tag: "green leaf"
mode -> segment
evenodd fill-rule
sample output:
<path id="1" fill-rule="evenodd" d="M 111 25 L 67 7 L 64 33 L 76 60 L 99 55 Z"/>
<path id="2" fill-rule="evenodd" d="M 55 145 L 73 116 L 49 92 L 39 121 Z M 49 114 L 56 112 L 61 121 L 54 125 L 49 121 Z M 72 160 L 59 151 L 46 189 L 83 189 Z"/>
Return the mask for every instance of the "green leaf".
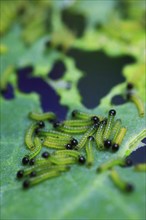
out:
<path id="1" fill-rule="evenodd" d="M 128 220 L 135 219 L 143 219 L 145 210 L 144 194 L 145 182 L 144 184 L 145 173 L 135 173 L 132 168 L 128 169 L 117 167 L 118 170 L 122 178 L 126 181 L 134 183 L 135 187 L 135 191 L 131 194 L 125 194 L 119 191 L 112 183 L 108 176 L 108 172 L 104 172 L 103 174 L 97 174 L 95 171 L 96 167 L 112 158 L 122 157 L 128 154 L 135 149 L 133 144 L 130 145 L 131 141 L 137 143 L 143 138 L 145 126 L 143 117 L 140 119 L 135 108 L 132 104 L 127 104 L 116 108 L 118 117 L 122 118 L 123 125 L 127 127 L 128 131 L 121 147 L 118 153 L 114 154 L 107 152 L 101 152 L 94 149 L 95 161 L 95 165 L 90 169 L 78 165 L 74 165 L 70 172 L 62 174 L 60 177 L 46 181 L 26 191 L 22 189 L 21 182 L 17 181 L 15 176 L 17 171 L 21 168 L 21 159 L 27 151 L 24 145 L 24 135 L 30 123 L 27 117 L 28 111 L 39 111 L 40 109 L 38 97 L 34 94 L 29 95 L 29 96 L 17 94 L 16 98 L 10 101 L 1 100 L 2 109 L 1 114 L 2 121 L 1 134 L 1 143 L 2 147 L 1 154 L 1 175 L 2 179 L 1 183 L 2 203 L 2 219 L 22 218 L 37 219 L 43 218 L 52 219 L 74 219 L 85 218 L 89 219 L 96 218 L 107 218 L 116 219 L 120 218 Z M 92 112 L 103 115 L 107 114 L 108 108 L 101 104 L 101 105 Z M 128 115 L 124 113 L 128 111 Z"/>
<path id="2" fill-rule="evenodd" d="M 26 36 L 29 43 L 43 35 L 43 37 L 26 49 L 20 37 L 23 31 L 19 26 L 14 26 L 9 33 L 2 38 L 2 44 L 8 48 L 8 53 L 2 54 L 2 75 L 8 67 L 24 67 L 31 64 L 34 68 L 33 76 L 40 76 L 54 88 L 61 98 L 61 104 L 69 106 L 68 118 L 71 111 L 75 108 L 92 113 L 105 116 L 110 108 L 115 108 L 117 112 L 117 117 L 122 119 L 123 126 L 127 126 L 127 132 L 119 151 L 114 154 L 107 152 L 102 152 L 94 149 L 95 163 L 93 167 L 89 169 L 84 166 L 74 165 L 68 173 L 64 173 L 60 177 L 46 181 L 26 191 L 22 189 L 22 182 L 16 179 L 16 173 L 21 167 L 21 159 L 28 151 L 24 144 L 24 136 L 27 129 L 31 122 L 27 116 L 30 111 L 41 111 L 39 97 L 35 94 L 24 95 L 15 91 L 16 96 L 13 100 L 7 101 L 0 97 L 1 105 L 1 194 L 2 219 L 64 219 L 113 219 L 138 220 L 145 219 L 145 208 L 146 204 L 144 192 L 145 188 L 145 173 L 137 173 L 131 168 L 127 168 L 115 167 L 124 181 L 134 183 L 135 191 L 131 194 L 126 194 L 119 191 L 113 184 L 109 177 L 109 172 L 107 171 L 101 174 L 96 174 L 96 168 L 107 161 L 119 158 L 124 158 L 143 144 L 139 143 L 145 136 L 146 131 L 144 118 L 140 118 L 134 103 L 129 103 L 119 106 L 115 106 L 111 105 L 111 98 L 117 94 L 124 94 L 126 83 L 115 86 L 105 98 L 104 96 L 98 107 L 92 110 L 86 109 L 81 103 L 81 98 L 77 86 L 79 79 L 85 74 L 77 69 L 76 65 L 74 60 L 66 55 L 52 48 L 47 48 L 45 44 L 48 41 L 53 40 L 67 48 L 71 41 L 74 47 L 84 50 L 102 50 L 110 56 L 119 56 L 123 54 L 127 54 L 132 56 L 136 59 L 136 63 L 125 67 L 123 71 L 126 80 L 134 83 L 138 93 L 143 100 L 145 95 L 144 86 L 144 58 L 143 53 L 145 34 L 142 22 L 140 22 L 141 16 L 141 10 L 137 9 L 135 15 L 135 7 L 133 3 L 127 4 L 133 4 L 132 9 L 128 8 L 128 19 L 124 20 L 115 15 L 108 22 L 108 18 L 114 7 L 116 1 L 111 1 L 106 4 L 96 1 L 90 3 L 90 1 L 72 1 L 69 6 L 56 1 L 52 17 L 52 22 L 54 30 L 50 33 L 45 35 L 41 32 L 33 32 L 30 24 L 31 34 L 35 33 L 35 35 L 29 35 L 27 31 Z M 88 24 L 83 37 L 72 41 L 72 35 L 63 25 L 60 19 L 62 7 L 67 7 L 71 10 L 76 11 L 85 16 Z M 55 81 L 51 80 L 47 77 L 48 72 L 52 69 L 53 65 L 58 59 L 64 62 L 66 69 L 64 76 L 59 80 Z M 10 73 L 6 79 L 17 87 L 15 75 Z M 37 8 L 42 4 L 47 10 L 46 1 L 38 1 Z M 99 22 L 103 24 L 102 28 L 95 28 L 95 24 Z M 71 89 L 68 91 L 66 86 L 69 82 L 73 83 Z M 64 37 L 64 33 L 69 35 L 67 42 Z M 35 12 L 33 18 L 38 14 Z M 58 33 L 54 37 L 53 33 Z M 29 19 L 29 15 L 25 20 Z"/>
<path id="3" fill-rule="evenodd" d="M 24 44 L 21 40 L 20 35 L 21 31 L 19 27 L 18 26 L 14 26 L 9 33 L 1 38 L 1 45 L 3 45 L 6 49 L 5 53 L 1 54 L 0 60 L 1 62 L 0 74 L 1 80 L 1 87 L 4 88 L 5 88 L 8 82 L 10 82 L 14 85 L 16 85 L 16 76 L 15 71 L 18 66 L 18 62 L 21 55 L 26 52 L 26 48 Z"/>

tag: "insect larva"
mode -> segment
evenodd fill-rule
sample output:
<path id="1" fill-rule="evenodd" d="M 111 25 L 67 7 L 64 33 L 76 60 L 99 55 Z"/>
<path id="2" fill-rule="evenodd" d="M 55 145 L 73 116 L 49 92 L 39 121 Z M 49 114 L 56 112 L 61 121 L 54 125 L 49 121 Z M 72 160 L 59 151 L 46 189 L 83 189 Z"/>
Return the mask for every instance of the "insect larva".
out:
<path id="1" fill-rule="evenodd" d="M 28 129 L 25 136 L 25 143 L 27 147 L 31 150 L 35 149 L 34 148 L 34 145 L 32 137 L 34 132 L 37 127 L 38 129 L 38 125 L 33 123 Z"/>
<path id="2" fill-rule="evenodd" d="M 115 141 L 112 146 L 112 149 L 114 152 L 118 150 L 120 145 L 121 145 L 122 142 L 124 137 L 125 137 L 127 130 L 124 126 L 123 128 L 121 128 L 119 133 L 116 138 Z"/>
<path id="3" fill-rule="evenodd" d="M 106 118 L 105 120 L 101 121 L 99 125 L 98 129 L 95 136 L 95 140 L 97 145 L 97 147 L 99 150 L 103 150 L 104 149 L 103 136 L 104 130 L 107 122 Z"/>
<path id="4" fill-rule="evenodd" d="M 76 147 L 77 150 L 79 150 L 83 148 L 84 147 L 88 137 L 93 135 L 96 131 L 99 125 L 100 124 L 95 124 L 87 130 L 80 140 L 77 146 Z"/>
<path id="5" fill-rule="evenodd" d="M 37 159 L 35 163 L 36 164 L 30 167 L 27 167 L 27 168 L 23 170 L 19 170 L 17 173 L 17 178 L 21 178 L 28 175 L 35 170 L 43 169 L 45 167 L 46 168 L 51 166 L 52 164 L 50 161 Z"/>
<path id="6" fill-rule="evenodd" d="M 75 155 L 74 153 L 74 157 L 67 157 L 67 155 L 61 154 L 57 154 L 59 155 L 55 155 L 51 157 L 51 162 L 55 164 L 62 165 L 74 164 L 78 162 L 78 163 L 82 165 L 85 164 L 86 160 L 84 156 L 79 154 L 80 155 L 76 156 Z"/>
<path id="7" fill-rule="evenodd" d="M 70 167 L 65 165 L 50 165 L 52 166 L 44 167 L 41 169 L 37 170 L 37 175 L 39 175 L 46 172 L 46 171 L 50 170 L 54 170 L 63 172 L 71 170 L 70 169 Z"/>
<path id="8" fill-rule="evenodd" d="M 92 166 L 93 164 L 94 159 L 93 152 L 92 148 L 93 146 L 94 137 L 93 136 L 89 136 L 87 142 L 86 141 L 86 146 L 85 146 L 87 158 L 86 157 L 87 162 L 87 166 Z"/>
<path id="9" fill-rule="evenodd" d="M 62 123 L 66 126 L 75 127 L 79 127 L 77 126 L 81 127 L 85 126 L 89 126 L 93 124 L 93 121 L 91 120 L 67 120 Z"/>
<path id="10" fill-rule="evenodd" d="M 56 116 L 53 112 L 39 113 L 34 112 L 30 112 L 29 114 L 29 118 L 30 118 L 37 121 L 51 120 L 56 118 Z"/>
<path id="11" fill-rule="evenodd" d="M 46 164 L 50 165 L 51 164 L 50 159 L 51 155 L 47 158 L 37 158 L 35 159 L 35 163 L 33 164 L 38 165 L 40 166 L 43 165 L 45 166 L 45 164 L 48 165 Z"/>
<path id="12" fill-rule="evenodd" d="M 54 155 L 58 155 L 69 156 L 73 157 L 77 159 L 79 158 L 80 154 L 80 152 L 73 150 L 59 150 L 55 152 Z"/>
<path id="13" fill-rule="evenodd" d="M 144 105 L 142 101 L 138 95 L 134 93 L 128 93 L 127 97 L 128 99 L 129 100 L 133 102 L 136 106 L 139 113 L 139 116 L 142 117 L 144 116 Z"/>
<path id="14" fill-rule="evenodd" d="M 64 143 L 54 142 L 49 141 L 45 140 L 44 139 L 43 145 L 46 147 L 57 149 L 65 149 L 65 144 Z M 67 143 L 66 142 L 66 144 L 67 144 Z"/>
<path id="15" fill-rule="evenodd" d="M 87 131 L 88 128 L 89 130 L 89 126 L 74 127 L 72 127 L 61 124 L 62 125 L 60 125 L 56 128 L 60 131 L 65 132 L 63 133 L 74 134 L 79 134 L 83 133 Z"/>
<path id="16" fill-rule="evenodd" d="M 126 165 L 129 166 L 127 162 L 127 159 L 125 159 L 121 158 L 123 159 L 119 158 L 117 159 L 113 159 L 108 161 L 104 163 L 100 166 L 97 168 L 97 172 L 103 172 L 110 169 L 115 166 L 117 165 L 124 166 Z"/>
<path id="17" fill-rule="evenodd" d="M 36 184 L 41 182 L 47 179 L 61 175 L 60 174 L 60 172 L 55 170 L 50 170 L 52 171 L 49 171 L 39 176 L 35 177 L 31 179 L 25 180 L 23 183 L 23 188 L 29 188 L 31 186 L 36 185 Z"/>
<path id="18" fill-rule="evenodd" d="M 41 150 L 42 146 L 40 139 L 37 137 L 35 137 L 34 140 L 34 150 L 27 155 L 22 159 L 22 163 L 25 165 L 26 164 L 25 161 L 27 160 L 29 163 L 29 160 L 30 160 L 36 156 L 38 155 Z M 29 158 L 27 159 L 25 158 Z"/>
<path id="19" fill-rule="evenodd" d="M 70 139 L 70 137 L 63 138 L 62 136 L 62 138 L 58 138 L 52 137 L 47 136 L 44 140 L 49 141 L 47 142 L 57 143 L 64 144 L 64 145 L 72 141 L 72 139 Z"/>
<path id="20" fill-rule="evenodd" d="M 116 186 L 121 190 L 125 192 L 132 192 L 134 189 L 133 185 L 129 183 L 124 182 L 120 177 L 116 170 L 113 169 L 109 174 L 111 179 Z"/>
<path id="21" fill-rule="evenodd" d="M 92 116 L 87 113 L 82 112 L 78 110 L 73 110 L 72 113 L 72 117 L 78 119 L 87 120 Z"/>
<path id="22" fill-rule="evenodd" d="M 33 171 L 28 175 L 31 177 L 33 177 L 38 176 L 47 172 L 51 170 L 55 170 L 61 172 L 69 171 L 70 169 L 70 167 L 65 165 L 52 165 L 50 166 L 45 166 L 47 167 L 44 166 L 39 168 L 39 169 Z"/>
<path id="23" fill-rule="evenodd" d="M 114 143 L 120 130 L 122 122 L 121 123 L 121 119 L 117 119 L 114 124 L 110 135 L 109 140 L 111 140 L 112 144 Z"/>
<path id="24" fill-rule="evenodd" d="M 105 129 L 103 135 L 103 141 L 109 140 L 107 139 L 109 138 L 111 131 L 114 120 L 115 114 L 116 116 L 116 111 L 113 109 L 112 108 L 109 112 L 109 113 L 106 126 L 105 125 Z"/>
<path id="25" fill-rule="evenodd" d="M 37 135 L 42 136 L 48 137 L 46 136 L 54 138 L 63 139 L 67 138 L 68 139 L 72 139 L 73 137 L 71 135 L 60 132 L 58 131 L 51 130 L 47 131 L 39 131 L 39 134 Z"/>
<path id="26" fill-rule="evenodd" d="M 146 163 L 142 163 L 144 164 L 137 164 L 134 168 L 135 171 L 142 172 L 146 172 Z"/>
<path id="27" fill-rule="evenodd" d="M 76 119 L 82 120 L 86 120 L 89 121 L 87 120 L 91 121 L 90 120 L 94 122 L 94 123 L 98 123 L 100 119 L 101 121 L 102 119 L 102 117 L 100 116 L 96 116 L 86 113 L 83 112 L 78 110 L 74 110 L 73 112 L 72 110 L 72 117 Z"/>
<path id="28" fill-rule="evenodd" d="M 64 155 L 57 155 L 57 157 L 55 157 L 55 156 L 50 158 L 50 160 L 53 164 L 62 165 L 75 164 L 77 162 L 76 158 L 71 157 L 65 158 Z"/>

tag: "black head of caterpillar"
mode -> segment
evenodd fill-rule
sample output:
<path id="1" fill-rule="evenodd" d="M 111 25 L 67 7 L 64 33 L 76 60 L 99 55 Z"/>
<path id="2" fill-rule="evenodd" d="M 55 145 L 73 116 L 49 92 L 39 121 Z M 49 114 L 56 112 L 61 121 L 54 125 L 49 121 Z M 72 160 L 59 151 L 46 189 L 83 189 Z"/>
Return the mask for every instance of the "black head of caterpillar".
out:
<path id="1" fill-rule="evenodd" d="M 57 121 L 53 123 L 53 127 L 56 128 L 60 126 L 62 124 L 58 121 Z"/>
<path id="2" fill-rule="evenodd" d="M 128 84 L 127 82 L 127 90 L 132 90 L 134 87 L 133 83 L 129 82 Z"/>
<path id="3" fill-rule="evenodd" d="M 72 150 L 73 148 L 73 146 L 69 143 L 64 147 L 68 150 Z"/>
<path id="4" fill-rule="evenodd" d="M 86 160 L 84 156 L 79 156 L 78 162 L 81 164 L 85 164 Z"/>
<path id="5" fill-rule="evenodd" d="M 46 151 L 42 153 L 42 157 L 47 159 L 50 155 L 50 153 Z"/>
<path id="6" fill-rule="evenodd" d="M 22 157 L 22 163 L 23 165 L 27 165 L 29 163 L 29 159 L 26 155 L 23 159 Z"/>
<path id="7" fill-rule="evenodd" d="M 94 124 L 96 124 L 100 121 L 98 117 L 97 116 L 93 116 L 92 118 L 91 116 L 91 120 L 92 120 Z"/>
<path id="8" fill-rule="evenodd" d="M 72 139 L 70 144 L 73 146 L 77 146 L 78 142 L 74 137 L 73 139 Z"/>
<path id="9" fill-rule="evenodd" d="M 116 114 L 116 110 L 112 109 L 109 111 L 109 116 L 115 116 Z"/>
<path id="10" fill-rule="evenodd" d="M 45 126 L 45 125 L 44 121 L 40 121 L 36 124 L 40 127 L 38 128 L 44 128 Z"/>
<path id="11" fill-rule="evenodd" d="M 108 140 L 108 139 L 104 141 L 104 146 L 107 150 L 108 149 L 110 148 L 112 143 L 111 144 L 111 140 Z"/>

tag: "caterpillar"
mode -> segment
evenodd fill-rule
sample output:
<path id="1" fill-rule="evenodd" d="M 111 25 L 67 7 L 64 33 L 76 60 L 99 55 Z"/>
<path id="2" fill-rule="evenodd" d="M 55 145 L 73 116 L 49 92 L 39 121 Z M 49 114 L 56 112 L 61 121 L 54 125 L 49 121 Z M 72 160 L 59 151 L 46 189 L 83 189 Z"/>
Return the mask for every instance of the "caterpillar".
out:
<path id="1" fill-rule="evenodd" d="M 42 174 L 39 176 L 35 177 L 31 179 L 28 179 L 23 182 L 23 188 L 25 189 L 31 187 L 29 186 L 33 186 L 45 180 L 50 178 L 59 176 L 60 174 L 60 172 L 56 170 L 51 170 L 47 172 L 43 174 Z"/>
<path id="2" fill-rule="evenodd" d="M 106 119 L 102 121 L 101 121 L 99 125 L 98 129 L 95 135 L 95 139 L 97 146 L 97 147 L 99 150 L 103 150 L 104 148 L 103 139 L 103 135 L 107 121 Z"/>
<path id="3" fill-rule="evenodd" d="M 77 146 L 76 147 L 77 150 L 80 150 L 84 147 L 88 137 L 89 136 L 93 135 L 96 131 L 99 125 L 99 123 L 97 124 L 95 124 L 88 129 L 82 137 L 79 142 Z"/>
<path id="4" fill-rule="evenodd" d="M 113 159 L 108 161 L 104 163 L 100 166 L 97 168 L 97 172 L 103 172 L 107 170 L 109 170 L 115 166 L 117 165 L 122 166 L 131 166 L 132 165 L 132 161 L 131 160 L 126 158 L 127 159 L 119 158 L 117 159 Z"/>
<path id="5" fill-rule="evenodd" d="M 89 119 L 91 116 L 89 114 L 82 112 L 78 110 L 73 110 L 71 114 L 73 118 L 84 120 L 89 120 Z"/>
<path id="6" fill-rule="evenodd" d="M 34 131 L 35 133 L 35 129 L 39 127 L 39 125 L 35 123 L 33 123 L 28 129 L 25 136 L 25 143 L 28 148 L 28 149 L 33 150 L 34 148 L 34 143 L 32 138 L 33 136 Z"/>
<path id="7" fill-rule="evenodd" d="M 116 170 L 112 169 L 109 174 L 110 177 L 114 184 L 121 190 L 125 192 L 132 192 L 134 189 L 133 185 L 129 183 L 124 182 L 120 177 Z"/>
<path id="8" fill-rule="evenodd" d="M 144 164 L 137 164 L 134 168 L 135 171 L 142 172 L 146 172 L 146 163 L 142 163 Z"/>
<path id="9" fill-rule="evenodd" d="M 63 125 L 65 124 L 62 124 L 58 125 L 56 129 L 62 132 L 69 134 L 80 134 L 86 132 L 89 127 L 89 126 L 74 127 Z"/>
<path id="10" fill-rule="evenodd" d="M 65 158 L 67 157 L 63 157 L 65 156 L 63 155 L 57 155 L 57 157 L 53 156 L 55 157 L 51 157 L 50 161 L 54 164 L 60 165 L 64 165 L 75 164 L 77 162 L 76 158 L 71 157 Z M 59 158 L 58 156 L 59 156 L 61 157 Z"/>
<path id="11" fill-rule="evenodd" d="M 55 152 L 54 155 L 58 155 L 69 156 L 73 157 L 77 159 L 81 156 L 80 153 L 80 152 L 73 150 L 59 150 Z"/>
<path id="12" fill-rule="evenodd" d="M 35 137 L 34 140 L 34 150 L 32 151 L 22 159 L 22 162 L 24 165 L 28 163 L 29 161 L 30 160 L 35 157 L 39 154 L 42 148 L 42 145 L 40 139 L 37 137 Z"/>
<path id="13" fill-rule="evenodd" d="M 52 170 L 63 171 L 67 171 L 71 168 L 69 166 L 61 165 L 62 166 L 58 165 L 55 165 L 47 163 L 47 164 L 36 165 L 32 167 L 27 168 L 23 170 L 19 170 L 16 175 L 17 178 L 20 179 L 24 178 L 24 177 L 28 176 L 32 177 L 37 176 L 46 172 L 47 171 Z"/>
<path id="14" fill-rule="evenodd" d="M 35 177 L 45 173 L 51 170 L 55 170 L 61 172 L 59 171 L 64 172 L 71 170 L 70 169 L 70 167 L 65 165 L 53 165 L 49 166 L 47 168 L 47 166 L 42 168 L 42 169 L 32 171 L 29 175 L 31 177 Z"/>
<path id="15" fill-rule="evenodd" d="M 18 177 L 16 178 L 20 178 L 19 179 L 28 175 L 35 170 L 40 169 L 42 169 L 44 167 L 48 167 L 49 165 L 49 167 L 53 164 L 49 161 L 50 162 L 43 161 L 42 162 L 37 164 L 30 167 L 27 167 L 27 168 L 23 170 L 19 170 L 16 175 Z"/>
<path id="16" fill-rule="evenodd" d="M 56 115 L 52 112 L 41 113 L 31 112 L 29 114 L 29 118 L 37 121 L 39 121 L 52 120 L 56 119 Z"/>
<path id="17" fill-rule="evenodd" d="M 89 136 L 87 141 L 86 144 L 85 148 L 87 157 L 86 159 L 87 163 L 88 168 L 89 167 L 93 165 L 94 158 L 93 153 L 93 149 L 92 151 L 94 138 L 93 136 Z"/>
<path id="18" fill-rule="evenodd" d="M 134 103 L 137 108 L 138 112 L 139 112 L 139 116 L 142 117 L 144 116 L 144 106 L 142 101 L 138 95 L 134 93 L 128 93 L 127 95 L 127 99 Z"/>
<path id="19" fill-rule="evenodd" d="M 92 120 L 66 120 L 62 123 L 66 126 L 74 127 L 78 127 L 79 125 L 79 127 L 90 126 L 93 124 Z"/>
<path id="20" fill-rule="evenodd" d="M 144 116 L 144 105 L 141 99 L 137 94 L 136 91 L 133 90 L 134 86 L 132 83 L 128 83 L 127 86 L 127 100 L 128 100 L 134 103 L 137 108 L 138 112 L 139 112 L 139 116 L 142 117 Z"/>
<path id="21" fill-rule="evenodd" d="M 112 108 L 109 112 L 106 127 L 105 125 L 105 129 L 103 135 L 103 139 L 104 141 L 108 140 L 109 137 L 111 132 L 114 120 L 115 114 L 116 116 L 116 111 L 113 109 Z"/>
<path id="22" fill-rule="evenodd" d="M 67 144 L 63 143 L 55 142 L 48 141 L 46 138 L 43 143 L 43 146 L 50 148 L 57 149 L 65 149 L 65 146 L 68 144 L 66 143 Z"/>
<path id="23" fill-rule="evenodd" d="M 117 119 L 114 124 L 110 135 L 109 138 L 109 140 L 111 140 L 112 145 L 115 141 L 120 130 L 122 122 L 121 119 Z"/>
<path id="24" fill-rule="evenodd" d="M 71 117 L 79 120 L 85 120 L 89 121 L 87 120 L 91 121 L 90 120 L 94 122 L 94 123 L 98 123 L 100 119 L 101 120 L 104 118 L 102 116 L 98 116 L 89 114 L 78 110 L 73 110 L 71 114 L 73 116 Z"/>
<path id="25" fill-rule="evenodd" d="M 71 142 L 72 139 L 68 138 L 63 139 L 65 138 L 61 139 L 63 138 L 56 138 L 52 137 L 54 138 L 50 137 L 47 137 L 43 140 L 49 142 L 56 144 L 62 144 L 66 145 L 67 143 Z"/>
<path id="26" fill-rule="evenodd" d="M 122 142 L 124 137 L 125 137 L 127 130 L 124 126 L 123 128 L 121 128 L 119 133 L 115 139 L 115 141 L 112 146 L 112 151 L 115 152 L 119 149 L 119 145 L 120 146 Z"/>
<path id="27" fill-rule="evenodd" d="M 50 137 L 60 139 L 72 139 L 73 137 L 71 135 L 67 134 L 57 131 L 52 130 L 44 131 L 42 130 L 38 132 L 38 135 L 41 136 Z"/>

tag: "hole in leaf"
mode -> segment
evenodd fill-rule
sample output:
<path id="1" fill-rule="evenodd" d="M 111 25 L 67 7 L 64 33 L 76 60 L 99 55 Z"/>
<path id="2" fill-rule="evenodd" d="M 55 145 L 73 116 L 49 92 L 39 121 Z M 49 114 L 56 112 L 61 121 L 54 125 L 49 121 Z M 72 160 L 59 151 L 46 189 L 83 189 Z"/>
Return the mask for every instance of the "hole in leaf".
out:
<path id="1" fill-rule="evenodd" d="M 114 95 L 116 96 L 112 97 L 111 104 L 116 105 L 121 105 L 127 102 L 126 101 L 121 95 Z"/>
<path id="2" fill-rule="evenodd" d="M 6 90 L 2 91 L 1 92 L 1 93 L 3 97 L 4 98 L 8 100 L 10 100 L 14 98 L 15 97 L 14 94 L 14 90 L 12 85 L 10 84 L 8 84 Z"/>
<path id="3" fill-rule="evenodd" d="M 97 106 L 99 103 L 100 99 L 104 96 L 109 92 L 111 88 L 125 80 L 123 76 L 122 75 L 122 71 L 123 67 L 127 64 L 132 63 L 135 61 L 133 57 L 129 56 L 114 57 L 110 57 L 101 51 L 85 51 L 74 49 L 73 49 L 68 52 L 68 55 L 74 58 L 76 62 L 76 66 L 82 71 L 86 74 L 85 75 L 79 82 L 79 85 L 78 85 L 80 92 L 82 96 L 82 101 L 85 106 L 89 108 L 93 108 Z"/>
<path id="4" fill-rule="evenodd" d="M 50 78 L 54 80 L 60 79 L 64 74 L 66 70 L 66 68 L 64 64 L 61 60 L 59 60 L 54 64 L 53 68 L 48 75 L 49 77 Z"/>
<path id="5" fill-rule="evenodd" d="M 146 139 L 145 137 L 142 141 L 142 143 L 146 144 Z"/>
<path id="6" fill-rule="evenodd" d="M 133 166 L 134 165 L 141 163 L 146 163 L 146 146 L 143 146 L 139 148 L 135 151 L 133 151 L 129 157 L 132 161 L 133 162 Z"/>
<path id="7" fill-rule="evenodd" d="M 37 93 L 40 97 L 40 100 L 42 108 L 44 112 L 51 111 L 55 112 L 61 121 L 62 120 L 65 118 L 67 111 L 67 107 L 62 106 L 59 104 L 59 100 L 60 98 L 56 93 L 54 89 L 45 82 L 42 78 L 38 77 L 32 77 L 31 74 L 33 69 L 29 67 L 24 68 L 20 69 L 16 72 L 18 72 L 18 86 L 21 92 L 22 91 L 24 93 L 29 93 L 33 92 Z"/>
<path id="8" fill-rule="evenodd" d="M 67 10 L 63 10 L 62 15 L 62 19 L 66 26 L 74 32 L 77 37 L 81 37 L 83 34 L 86 27 L 86 21 L 83 15 L 75 13 L 76 12 L 72 12 Z"/>

